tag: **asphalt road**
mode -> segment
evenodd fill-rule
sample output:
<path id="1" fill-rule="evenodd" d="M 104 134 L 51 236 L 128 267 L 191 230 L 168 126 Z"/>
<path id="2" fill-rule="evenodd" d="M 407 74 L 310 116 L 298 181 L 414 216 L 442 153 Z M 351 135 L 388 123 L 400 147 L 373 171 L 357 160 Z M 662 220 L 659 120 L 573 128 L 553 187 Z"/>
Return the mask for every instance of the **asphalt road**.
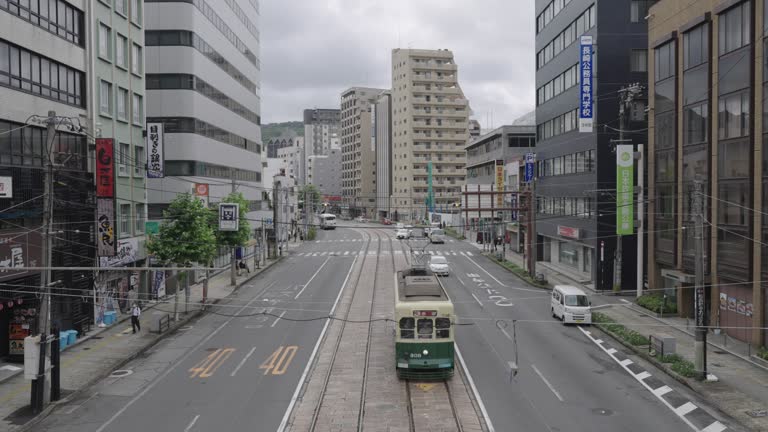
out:
<path id="1" fill-rule="evenodd" d="M 127 365 L 129 376 L 104 379 L 81 398 L 59 408 L 34 429 L 41 431 L 111 431 L 128 432 L 161 430 L 176 431 L 252 430 L 276 430 L 283 416 L 326 320 L 307 322 L 290 322 L 287 318 L 306 318 L 327 316 L 353 263 L 353 256 L 333 255 L 336 250 L 359 250 L 366 245 L 360 233 L 350 229 L 320 232 L 319 239 L 347 240 L 339 243 L 309 243 L 301 248 L 305 251 L 316 251 L 325 254 L 298 260 L 283 260 L 239 290 L 236 296 L 214 309 L 222 315 L 207 314 L 188 329 L 172 335 L 146 356 Z M 273 313 L 282 317 L 246 316 L 271 307 Z"/>

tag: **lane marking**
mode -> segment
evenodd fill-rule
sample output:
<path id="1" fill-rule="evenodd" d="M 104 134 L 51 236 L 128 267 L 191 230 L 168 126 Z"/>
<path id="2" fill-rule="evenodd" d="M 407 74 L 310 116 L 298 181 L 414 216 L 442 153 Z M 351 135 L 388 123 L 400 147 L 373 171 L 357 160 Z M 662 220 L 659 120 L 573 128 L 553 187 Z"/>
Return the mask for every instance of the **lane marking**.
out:
<path id="1" fill-rule="evenodd" d="M 600 339 L 594 339 L 594 342 L 599 345 L 603 343 L 604 341 Z"/>
<path id="2" fill-rule="evenodd" d="M 504 287 L 508 287 L 496 278 L 486 270 L 478 264 L 478 263 L 468 256 L 467 255 L 467 259 L 474 264 L 484 272 L 487 274 L 495 281 L 500 285 Z M 471 255 L 469 252 L 466 253 Z"/>
<path id="3" fill-rule="evenodd" d="M 190 350 L 180 359 L 153 381 L 143 390 L 128 402 L 119 410 L 96 430 L 96 432 L 104 432 L 110 424 L 111 424 L 129 408 L 148 393 L 153 388 L 180 365 L 184 362 L 204 344 L 206 343 L 222 330 L 226 326 L 237 316 L 249 307 L 253 303 L 257 301 L 268 288 L 261 293 L 253 298 L 234 315 L 229 318 Z M 276 281 L 270 285 L 275 285 Z"/>
<path id="4" fill-rule="evenodd" d="M 461 284 L 465 287 L 466 287 L 466 285 L 462 279 L 457 274 L 457 278 Z"/>
<path id="5" fill-rule="evenodd" d="M 236 374 L 243 366 L 249 358 L 255 351 L 257 347 L 253 347 L 242 360 L 233 371 L 230 375 L 230 376 L 234 377 Z"/>
<path id="6" fill-rule="evenodd" d="M 619 364 L 624 367 L 629 366 L 627 365 L 633 364 L 633 361 L 630 359 L 626 359 L 621 361 L 620 360 Z"/>
<path id="7" fill-rule="evenodd" d="M 702 432 L 721 432 L 727 429 L 728 428 L 718 421 L 715 421 L 715 422 L 711 424 L 701 431 Z"/>
<path id="8" fill-rule="evenodd" d="M 79 408 L 81 407 L 91 400 L 98 396 L 99 394 L 100 393 L 96 392 L 84 401 L 81 403 L 72 407 L 66 411 L 65 410 L 65 414 L 70 415 Z"/>
<path id="9" fill-rule="evenodd" d="M 272 374 L 273 375 L 283 375 L 286 371 L 294 357 L 298 349 L 298 346 L 293 345 L 289 346 L 281 346 L 268 357 L 259 367 L 261 369 L 265 369 L 264 375 Z"/>
<path id="10" fill-rule="evenodd" d="M 654 391 L 645 381 L 637 379 L 633 372 L 626 365 L 619 361 L 614 355 L 608 354 L 612 359 L 618 363 L 633 377 L 644 387 L 653 394 L 666 406 L 672 411 L 677 414 L 676 408 L 672 406 L 669 402 L 659 395 L 657 395 Z M 607 349 L 601 345 L 596 343 L 596 340 L 581 327 L 583 326 L 578 326 L 579 330 L 583 333 L 601 349 L 607 354 Z M 685 416 L 679 415 L 677 416 L 694 431 L 699 431 Z"/>
<path id="11" fill-rule="evenodd" d="M 277 432 L 284 432 L 293 409 L 297 401 L 300 392 L 305 382 L 310 369 L 312 365 L 331 321 L 327 318 L 303 372 L 297 384 L 296 388 L 282 419 L 278 427 Z M 354 267 L 359 258 L 356 255 L 343 282 L 335 300 L 329 315 L 333 315 L 336 308 Z"/>
<path id="12" fill-rule="evenodd" d="M 473 293 L 471 294 L 472 296 L 481 307 L 483 307 L 483 304 L 477 296 Z"/>
<path id="13" fill-rule="evenodd" d="M 207 356 L 196 365 L 188 370 L 191 373 L 190 378 L 207 378 L 213 376 L 217 370 L 231 355 L 236 350 L 233 348 L 229 348 L 225 349 L 218 349 Z"/>
<path id="14" fill-rule="evenodd" d="M 287 310 L 281 313 L 270 326 L 271 328 L 275 327 L 275 326 L 282 317 L 286 314 Z"/>
<path id="15" fill-rule="evenodd" d="M 200 416 L 201 415 L 196 415 L 190 423 L 185 429 L 184 432 L 188 432 L 193 428 Z"/>
<path id="16" fill-rule="evenodd" d="M 610 354 L 614 354 L 618 351 L 617 350 L 613 348 L 610 348 L 606 351 Z"/>
<path id="17" fill-rule="evenodd" d="M 454 343 L 455 348 L 455 352 L 458 357 L 460 363 L 471 389 L 476 400 L 479 406 L 485 422 L 487 426 L 489 432 L 495 432 L 495 429 L 493 425 L 477 388 L 466 364 L 457 343 Z"/>
<path id="18" fill-rule="evenodd" d="M 652 391 L 655 395 L 659 397 L 664 395 L 672 391 L 672 390 L 673 389 L 666 385 L 663 386 Z"/>
<path id="19" fill-rule="evenodd" d="M 298 299 L 298 298 L 310 284 L 312 281 L 319 273 L 328 262 L 330 260 L 330 256 L 329 256 L 318 269 L 309 280 L 297 294 L 294 298 L 294 299 Z"/>
<path id="20" fill-rule="evenodd" d="M 535 365 L 532 364 L 531 366 L 536 373 L 543 381 L 557 398 L 561 401 L 559 402 L 564 402 L 564 400 L 554 387 L 538 369 Z"/>
<path id="21" fill-rule="evenodd" d="M 695 405 L 689 401 L 690 402 L 687 402 L 681 406 L 675 409 L 675 413 L 679 416 L 684 416 L 688 414 L 694 410 L 698 407 Z"/>
<path id="22" fill-rule="evenodd" d="M 349 254 L 349 251 L 344 251 L 344 254 L 345 256 Z"/>
<path id="23" fill-rule="evenodd" d="M 644 371 L 636 375 L 636 378 L 639 380 L 643 380 L 651 376 L 650 372 Z"/>

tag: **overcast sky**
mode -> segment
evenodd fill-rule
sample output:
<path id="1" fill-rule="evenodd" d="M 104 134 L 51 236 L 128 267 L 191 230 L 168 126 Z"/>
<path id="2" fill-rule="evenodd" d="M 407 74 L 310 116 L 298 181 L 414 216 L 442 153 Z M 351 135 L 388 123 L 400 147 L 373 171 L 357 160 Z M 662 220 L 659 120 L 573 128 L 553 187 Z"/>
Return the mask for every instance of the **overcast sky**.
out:
<path id="1" fill-rule="evenodd" d="M 474 116 L 484 128 L 490 126 L 490 113 L 493 112 L 493 127 L 510 123 L 534 108 L 534 0 L 263 0 L 261 4 L 262 123 L 301 120 L 304 108 L 339 108 L 340 92 L 350 87 L 359 86 L 386 88 L 391 86 L 390 64 L 392 48 L 452 49 L 459 68 L 459 82 L 474 112 Z"/>

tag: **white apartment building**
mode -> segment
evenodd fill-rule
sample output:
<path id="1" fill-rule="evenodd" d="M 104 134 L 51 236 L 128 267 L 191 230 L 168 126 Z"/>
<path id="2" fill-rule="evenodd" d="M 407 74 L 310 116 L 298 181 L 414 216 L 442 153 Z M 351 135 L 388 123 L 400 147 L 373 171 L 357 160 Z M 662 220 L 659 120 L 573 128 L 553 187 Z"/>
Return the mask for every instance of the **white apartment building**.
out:
<path id="1" fill-rule="evenodd" d="M 341 96 L 341 128 L 342 168 L 342 189 L 343 199 L 342 212 L 353 216 L 362 215 L 370 217 L 375 213 L 376 201 L 376 170 L 374 124 L 375 117 L 373 107 L 378 97 L 384 90 L 373 88 L 353 87 L 343 92 Z"/>
<path id="2" fill-rule="evenodd" d="M 262 193 L 261 118 L 258 2 L 245 0 L 221 0 L 169 1 L 147 0 L 145 4 L 146 46 L 147 124 L 160 123 L 164 125 L 165 157 L 165 178 L 148 180 L 148 195 L 150 218 L 159 218 L 169 202 L 180 192 L 190 192 L 193 183 L 209 183 L 210 202 L 214 203 L 231 191 L 230 180 L 234 178 L 238 184 L 237 188 L 250 202 L 249 210 L 252 214 L 261 208 Z"/>
<path id="3" fill-rule="evenodd" d="M 327 155 L 330 149 L 333 145 L 333 140 L 339 136 L 341 125 L 341 111 L 338 109 L 316 109 L 304 109 L 304 134 L 306 149 L 306 156 L 319 155 Z"/>
<path id="4" fill-rule="evenodd" d="M 451 50 L 394 49 L 392 53 L 392 198 L 393 218 L 422 218 L 427 214 L 428 180 L 428 163 L 432 162 L 432 184 L 435 207 L 449 208 L 460 199 L 462 188 L 465 182 L 465 168 L 466 158 L 464 148 L 468 140 L 468 125 L 469 105 L 458 82 L 458 69 Z"/>
<path id="5" fill-rule="evenodd" d="M 376 182 L 376 216 L 381 219 L 391 217 L 392 173 L 392 123 L 391 100 L 392 96 L 390 90 L 382 93 L 376 101 L 375 110 Z"/>

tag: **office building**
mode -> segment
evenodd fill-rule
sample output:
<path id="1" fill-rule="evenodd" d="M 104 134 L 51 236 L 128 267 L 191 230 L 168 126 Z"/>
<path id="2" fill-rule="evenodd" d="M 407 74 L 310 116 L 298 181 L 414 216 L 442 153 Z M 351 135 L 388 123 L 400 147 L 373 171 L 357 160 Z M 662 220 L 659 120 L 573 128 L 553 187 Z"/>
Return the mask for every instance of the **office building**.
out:
<path id="1" fill-rule="evenodd" d="M 303 139 L 298 139 L 297 137 L 295 146 L 284 147 L 277 150 L 277 159 L 283 160 L 282 161 L 286 176 L 293 177 L 298 185 L 303 185 L 305 176 L 304 155 Z"/>
<path id="2" fill-rule="evenodd" d="M 282 136 L 276 137 L 270 139 L 264 144 L 267 150 L 267 158 L 278 158 L 278 150 L 282 148 L 288 147 L 299 146 L 303 148 L 304 142 L 302 137 L 290 136 Z"/>
<path id="3" fill-rule="evenodd" d="M 342 186 L 341 171 L 342 161 L 341 150 L 336 148 L 330 148 L 328 155 L 319 155 L 309 156 L 307 170 L 308 175 L 306 183 L 314 185 L 319 190 L 325 201 L 331 201 L 336 202 L 340 200 L 342 195 Z"/>
<path id="4" fill-rule="evenodd" d="M 249 202 L 249 213 L 259 211 L 262 205 L 261 117 L 258 3 L 244 0 L 203 0 L 170 2 L 159 0 L 146 0 L 145 5 L 146 42 L 147 125 L 163 124 L 165 149 L 164 178 L 148 179 L 149 217 L 158 220 L 170 201 L 180 192 L 190 192 L 195 183 L 209 184 L 209 202 L 214 203 L 230 193 L 232 178 L 237 182 L 237 189 Z"/>
<path id="5" fill-rule="evenodd" d="M 651 1 L 623 0 L 536 0 L 536 105 L 538 178 L 536 188 L 538 210 L 536 250 L 539 262 L 599 290 L 612 290 L 614 286 L 633 290 L 636 285 L 636 243 L 634 235 L 622 235 L 621 284 L 614 283 L 614 257 L 617 242 L 616 217 L 616 167 L 615 140 L 619 138 L 619 90 L 633 83 L 647 83 L 647 24 L 644 18 Z M 640 105 L 638 118 L 626 120 L 625 127 L 629 132 L 624 134 L 625 144 L 646 143 L 646 123 Z M 585 71 L 592 81 L 592 87 L 587 80 L 582 90 L 580 74 L 583 59 L 580 44 L 580 36 L 591 36 L 600 49 L 587 50 L 587 61 L 595 53 L 591 68 Z M 583 100 L 593 116 L 592 127 L 579 131 L 579 111 Z"/>
<path id="6" fill-rule="evenodd" d="M 376 169 L 376 215 L 377 219 L 391 218 L 392 173 L 392 132 L 391 91 L 385 91 L 379 97 L 375 105 Z"/>
<path id="7" fill-rule="evenodd" d="M 44 208 L 44 168 L 48 161 L 46 121 L 49 111 L 55 111 L 57 127 L 53 143 L 54 184 L 52 196 L 56 199 L 52 214 L 56 238 L 53 242 L 51 265 L 59 267 L 92 267 L 97 265 L 94 240 L 97 236 L 94 216 L 96 211 L 93 166 L 89 164 L 89 150 L 88 109 L 94 101 L 88 89 L 87 68 L 90 44 L 85 19 L 87 1 L 69 2 L 49 0 L 44 8 L 29 9 L 29 2 L 0 2 L 0 134 L 0 178 L 2 194 L 0 209 L 3 214 L 3 225 L 0 231 L 0 264 L 5 267 L 43 266 L 43 237 L 40 233 Z M 24 358 L 24 337 L 42 331 L 38 327 L 41 276 L 39 272 L 19 271 L 0 274 L 0 349 L 0 357 L 20 361 Z M 90 296 L 71 296 L 72 291 L 86 293 L 93 289 L 93 271 L 52 271 L 51 280 L 59 282 L 50 289 L 57 299 L 51 303 L 51 324 L 62 329 L 75 329 L 82 332 L 83 326 L 93 322 L 93 304 Z"/>
<path id="8" fill-rule="evenodd" d="M 376 176 L 374 106 L 383 89 L 352 87 L 341 94 L 341 138 L 342 160 L 342 193 L 343 197 L 342 214 L 352 216 L 362 215 L 370 218 L 375 213 L 376 201 Z"/>
<path id="9" fill-rule="evenodd" d="M 334 139 L 340 136 L 341 120 L 341 110 L 337 109 L 305 109 L 303 114 L 304 118 L 304 135 L 307 157 L 314 155 L 328 155 Z"/>
<path id="10" fill-rule="evenodd" d="M 469 105 L 458 82 L 458 67 L 450 50 L 393 49 L 392 54 L 392 206 L 396 212 L 395 219 L 420 219 L 426 217 L 428 212 L 436 207 L 449 207 L 459 199 L 465 180 L 466 153 L 464 148 L 469 139 L 468 128 Z M 428 206 L 428 195 L 431 184 L 434 201 Z M 432 178 L 427 174 L 430 161 L 432 165 Z"/>
<path id="11" fill-rule="evenodd" d="M 694 293 L 696 259 L 702 259 L 709 326 L 720 328 L 729 336 L 758 345 L 768 344 L 766 331 L 766 281 L 768 277 L 768 249 L 764 240 L 768 231 L 764 214 L 768 214 L 768 126 L 765 122 L 768 98 L 768 76 L 764 68 L 763 54 L 768 43 L 761 29 L 766 28 L 766 0 L 724 2 L 711 0 L 689 3 L 682 1 L 662 0 L 650 9 L 648 22 L 650 109 L 649 128 L 655 132 L 649 138 L 648 179 L 648 287 L 665 290 L 669 302 L 676 302 L 679 316 L 695 318 Z M 700 197 L 703 205 L 704 244 L 702 253 L 697 252 L 694 238 L 695 204 Z M 695 189 L 697 176 L 701 181 L 700 193 Z"/>

